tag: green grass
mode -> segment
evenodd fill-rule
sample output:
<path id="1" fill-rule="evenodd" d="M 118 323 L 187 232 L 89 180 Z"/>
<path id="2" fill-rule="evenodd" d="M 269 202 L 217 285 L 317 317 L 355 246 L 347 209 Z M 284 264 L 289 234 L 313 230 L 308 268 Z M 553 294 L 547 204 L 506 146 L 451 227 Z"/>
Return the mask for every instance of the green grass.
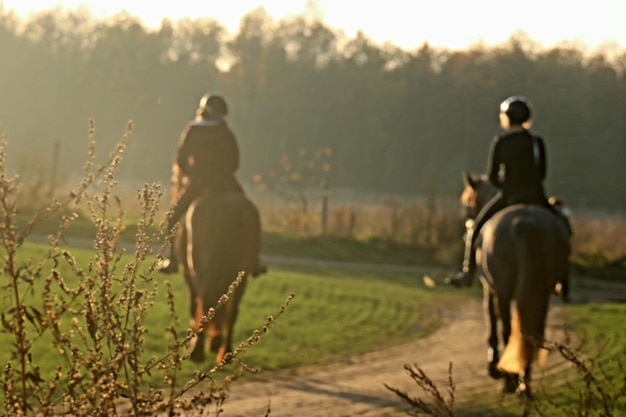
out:
<path id="1" fill-rule="evenodd" d="M 272 370 L 340 360 L 357 353 L 367 352 L 423 336 L 436 328 L 439 323 L 434 313 L 435 307 L 459 298 L 458 294 L 444 293 L 435 297 L 423 287 L 418 276 L 392 276 L 388 274 L 359 273 L 322 270 L 295 271 L 279 269 L 251 282 L 242 305 L 241 321 L 236 331 L 244 336 L 260 324 L 259 318 L 292 291 L 295 296 L 286 315 L 282 317 L 268 338 L 246 355 L 250 364 L 268 370 Z"/>
<path id="2" fill-rule="evenodd" d="M 445 289 L 438 290 L 436 295 L 422 284 L 421 276 L 383 272 L 356 272 L 315 268 L 297 269 L 278 268 L 270 265 L 270 273 L 250 280 L 242 302 L 240 316 L 236 327 L 235 344 L 245 340 L 255 330 L 263 327 L 267 316 L 275 314 L 289 295 L 296 294 L 286 311 L 259 343 L 245 353 L 244 360 L 249 366 L 271 371 L 288 369 L 300 366 L 340 361 L 352 355 L 370 351 L 424 336 L 440 325 L 436 315 L 437 309 L 447 305 L 452 305 L 465 296 L 457 291 Z M 172 283 L 177 311 L 180 321 L 178 327 L 180 335 L 185 333 L 189 323 L 187 289 L 181 274 L 165 276 L 158 273 L 159 295 L 144 324 L 147 328 L 145 357 L 164 355 L 171 338 L 165 330 L 172 320 L 165 302 L 164 283 L 167 279 Z M 51 374 L 60 360 L 44 338 L 32 350 L 38 360 L 44 374 Z M 47 249 L 45 245 L 27 244 L 21 253 L 21 259 L 39 259 Z M 79 265 L 87 265 L 93 252 L 87 249 L 70 248 Z M 59 267 L 69 286 L 76 285 L 76 280 L 70 277 L 62 262 Z M 188 378 L 198 366 L 189 362 L 182 370 Z M 9 350 L 0 351 L 0 364 L 10 360 Z M 0 334 L 0 343 L 5 346 L 12 342 L 8 334 Z M 37 305 L 37 287 L 29 300 Z M 209 355 L 206 365 L 201 369 L 210 369 L 213 357 Z M 128 255 L 123 262 L 129 262 L 132 258 Z M 159 377 L 155 374 L 155 384 Z"/>
<path id="3" fill-rule="evenodd" d="M 578 306 L 570 306 L 566 308 L 570 323 L 583 343 L 583 347 L 587 349 L 591 349 L 598 346 L 604 346 L 604 354 L 609 355 L 623 353 L 626 348 L 626 328 L 621 318 L 626 317 L 626 304 L 602 304 L 592 303 Z"/>
<path id="4" fill-rule="evenodd" d="M 600 304 L 593 303 L 584 305 L 566 307 L 567 320 L 580 343 L 572 348 L 576 350 L 576 356 L 583 360 L 590 373 L 586 374 L 578 373 L 578 377 L 566 384 L 556 387 L 546 387 L 546 396 L 553 404 L 551 409 L 560 410 L 569 410 L 584 397 L 581 393 L 593 392 L 597 398 L 588 402 L 590 408 L 599 414 L 588 414 L 601 416 L 603 404 L 611 403 L 611 410 L 622 410 L 612 416 L 626 416 L 626 381 L 623 376 L 626 369 L 626 329 L 622 321 L 626 314 L 626 304 Z M 596 382 L 590 384 L 590 389 L 585 385 L 591 374 Z M 606 399 L 619 397 L 614 402 Z M 598 401 L 602 395 L 606 396 L 603 401 Z"/>

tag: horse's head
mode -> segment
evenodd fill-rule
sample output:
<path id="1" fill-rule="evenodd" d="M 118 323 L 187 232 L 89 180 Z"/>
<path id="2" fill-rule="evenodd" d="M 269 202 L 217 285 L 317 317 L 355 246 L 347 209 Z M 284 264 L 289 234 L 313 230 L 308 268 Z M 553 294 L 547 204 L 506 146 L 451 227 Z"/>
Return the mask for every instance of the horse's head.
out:
<path id="1" fill-rule="evenodd" d="M 460 201 L 465 211 L 466 220 L 474 220 L 480 211 L 495 194 L 496 194 L 497 190 L 485 175 L 479 176 L 472 176 L 466 169 L 463 173 L 463 177 L 465 186 L 461 196 Z"/>

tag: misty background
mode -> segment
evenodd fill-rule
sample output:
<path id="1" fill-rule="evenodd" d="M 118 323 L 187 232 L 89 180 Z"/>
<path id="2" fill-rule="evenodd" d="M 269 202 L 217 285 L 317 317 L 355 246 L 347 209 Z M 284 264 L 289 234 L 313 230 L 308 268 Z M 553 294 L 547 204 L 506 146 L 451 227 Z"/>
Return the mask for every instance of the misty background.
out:
<path id="1" fill-rule="evenodd" d="M 227 119 L 239 141 L 242 162 L 237 176 L 246 186 L 280 166 L 283 156 L 332 148 L 331 189 L 374 194 L 395 194 L 408 197 L 429 193 L 456 198 L 461 188 L 461 171 L 466 168 L 475 173 L 485 172 L 490 141 L 498 131 L 498 104 L 509 95 L 526 95 L 533 105 L 533 130 L 545 139 L 548 153 L 547 193 L 559 195 L 573 208 L 621 211 L 626 207 L 626 51 L 613 48 L 589 53 L 573 43 L 544 49 L 523 33 L 517 33 L 501 46 L 477 46 L 461 51 L 432 48 L 426 43 L 412 52 L 390 45 L 377 45 L 361 32 L 351 39 L 319 21 L 298 17 L 275 22 L 261 7 L 242 17 L 239 32 L 231 34 L 217 21 L 207 19 L 164 21 L 159 30 L 147 30 L 137 18 L 125 14 L 99 21 L 77 11 L 48 11 L 23 21 L 0 9 L 0 130 L 8 142 L 6 165 L 17 171 L 27 171 L 58 182 L 81 175 L 88 147 L 89 120 L 95 121 L 97 150 L 104 158 L 121 138 L 130 119 L 135 124 L 117 180 L 137 184 L 169 181 L 173 153 L 184 125 L 191 119 L 204 92 L 221 92 L 231 108 Z"/>

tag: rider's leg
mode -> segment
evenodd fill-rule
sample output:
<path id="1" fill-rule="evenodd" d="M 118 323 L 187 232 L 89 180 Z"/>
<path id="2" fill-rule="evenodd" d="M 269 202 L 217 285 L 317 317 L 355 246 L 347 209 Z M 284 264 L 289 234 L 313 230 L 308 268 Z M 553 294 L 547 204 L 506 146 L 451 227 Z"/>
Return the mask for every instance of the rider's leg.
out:
<path id="1" fill-rule="evenodd" d="M 167 230 L 167 237 L 169 240 L 169 255 L 157 268 L 160 272 L 169 273 L 174 273 L 178 271 L 178 261 L 176 252 L 174 246 L 174 237 L 172 233 L 175 225 L 183 216 L 189 207 L 191 203 L 197 194 L 195 187 L 190 186 L 181 193 L 179 198 L 172 208 L 172 216 L 168 219 Z"/>
<path id="2" fill-rule="evenodd" d="M 464 258 L 461 272 L 450 278 L 450 283 L 458 287 L 467 287 L 472 285 L 477 266 L 475 257 L 476 243 L 480 231 L 483 225 L 498 211 L 506 207 L 506 201 L 502 194 L 498 193 L 486 204 L 477 216 L 473 225 L 472 229 L 468 230 L 468 235 L 465 242 Z"/>

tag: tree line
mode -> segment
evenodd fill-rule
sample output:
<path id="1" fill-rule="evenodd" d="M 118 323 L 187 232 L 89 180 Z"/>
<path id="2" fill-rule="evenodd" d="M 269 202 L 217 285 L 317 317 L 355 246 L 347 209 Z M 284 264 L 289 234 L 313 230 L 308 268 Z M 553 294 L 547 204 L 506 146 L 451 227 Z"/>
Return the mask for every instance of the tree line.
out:
<path id="1" fill-rule="evenodd" d="M 243 16 L 237 33 L 231 34 L 217 21 L 208 19 L 164 20 L 158 30 L 147 29 L 133 16 L 122 14 L 100 21 L 80 11 L 50 10 L 23 21 L 0 8 L 0 126 L 12 149 L 10 165 L 31 171 L 51 166 L 56 145 L 63 175 L 70 175 L 87 152 L 89 120 L 94 120 L 97 144 L 102 153 L 118 141 L 130 119 L 134 127 L 119 178 L 139 182 L 168 181 L 174 149 L 185 123 L 192 118 L 200 97 L 209 90 L 223 93 L 231 106 L 228 120 L 240 142 L 242 162 L 238 175 L 246 185 L 278 168 L 283 157 L 304 151 L 332 150 L 331 188 L 412 196 L 427 193 L 456 196 L 460 188 L 462 169 L 484 172 L 490 141 L 498 129 L 498 105 L 505 97 L 519 93 L 528 97 L 533 105 L 534 130 L 546 140 L 548 151 L 547 193 L 560 195 L 573 207 L 620 209 L 626 208 L 626 185 L 621 181 L 626 173 L 622 159 L 626 152 L 626 51 L 613 47 L 589 53 L 576 44 L 542 48 L 522 32 L 498 46 L 476 45 L 461 52 L 432 47 L 427 43 L 410 52 L 390 44 L 378 45 L 361 32 L 351 39 L 319 20 L 301 16 L 275 22 L 261 7 Z"/>

